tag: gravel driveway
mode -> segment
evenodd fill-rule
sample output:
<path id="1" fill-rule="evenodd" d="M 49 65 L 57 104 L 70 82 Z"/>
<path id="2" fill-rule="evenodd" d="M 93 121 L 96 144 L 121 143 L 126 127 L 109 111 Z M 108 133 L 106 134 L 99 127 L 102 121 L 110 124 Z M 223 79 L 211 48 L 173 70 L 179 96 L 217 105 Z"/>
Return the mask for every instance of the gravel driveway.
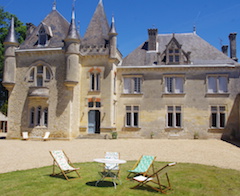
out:
<path id="1" fill-rule="evenodd" d="M 70 141 L 32 141 L 12 140 L 0 139 L 0 173 L 3 173 L 18 170 L 22 170 L 47 166 L 52 164 L 52 159 L 49 153 L 49 150 L 63 149 L 69 157 L 72 162 L 92 162 L 94 158 L 99 158 L 103 157 L 106 151 L 116 151 L 120 152 L 121 159 L 130 160 L 137 160 L 143 154 L 157 156 L 156 161 L 195 163 L 198 163 L 207 165 L 211 165 L 223 168 L 228 168 L 240 170 L 240 148 L 226 142 L 219 140 L 173 140 L 151 139 L 119 139 L 115 140 L 85 139 L 77 139 Z"/>

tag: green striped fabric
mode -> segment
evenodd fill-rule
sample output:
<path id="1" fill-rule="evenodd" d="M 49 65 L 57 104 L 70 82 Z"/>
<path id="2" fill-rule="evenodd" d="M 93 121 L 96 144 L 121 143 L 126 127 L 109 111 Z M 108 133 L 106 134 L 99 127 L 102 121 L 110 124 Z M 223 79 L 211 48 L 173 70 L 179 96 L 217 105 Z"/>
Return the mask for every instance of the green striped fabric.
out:
<path id="1" fill-rule="evenodd" d="M 135 169 L 133 170 L 127 170 L 130 172 L 138 173 L 142 173 L 146 172 L 153 162 L 154 158 L 154 156 L 143 155 L 139 163 Z"/>

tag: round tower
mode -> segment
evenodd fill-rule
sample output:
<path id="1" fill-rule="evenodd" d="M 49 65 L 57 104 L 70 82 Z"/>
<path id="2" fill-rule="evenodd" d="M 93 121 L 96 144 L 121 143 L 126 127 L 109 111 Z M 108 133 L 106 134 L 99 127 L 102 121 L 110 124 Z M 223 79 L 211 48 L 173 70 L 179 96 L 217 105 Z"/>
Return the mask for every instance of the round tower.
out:
<path id="1" fill-rule="evenodd" d="M 4 71 L 3 80 L 2 84 L 9 90 L 10 90 L 14 87 L 15 83 L 16 71 L 16 56 L 15 51 L 19 44 L 17 40 L 15 31 L 14 26 L 14 18 L 12 18 L 7 37 L 5 39 L 3 43 L 5 48 L 5 52 L 4 57 L 5 57 L 4 64 Z"/>
<path id="2" fill-rule="evenodd" d="M 115 21 L 113 16 L 112 18 L 111 27 L 109 32 L 110 46 L 110 58 L 115 58 L 117 53 L 117 35 L 118 35 L 115 28 Z"/>
<path id="3" fill-rule="evenodd" d="M 64 41 L 65 42 L 66 54 L 66 72 L 65 85 L 68 87 L 74 87 L 79 81 L 79 71 L 80 73 L 79 57 L 80 37 L 78 32 L 77 29 L 75 21 L 75 14 L 74 9 L 73 7 L 72 13 L 72 17 L 69 29 L 67 36 Z"/>

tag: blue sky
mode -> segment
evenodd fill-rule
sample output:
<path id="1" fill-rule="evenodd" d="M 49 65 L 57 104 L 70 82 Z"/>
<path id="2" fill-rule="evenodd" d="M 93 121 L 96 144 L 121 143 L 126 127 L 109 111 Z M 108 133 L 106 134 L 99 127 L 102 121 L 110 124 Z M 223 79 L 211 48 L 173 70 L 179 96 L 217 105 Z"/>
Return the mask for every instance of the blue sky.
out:
<path id="1" fill-rule="evenodd" d="M 193 31 L 193 27 L 195 24 L 197 30 L 197 34 L 205 40 L 220 50 L 222 45 L 229 45 L 228 35 L 232 32 L 238 32 L 239 34 L 237 38 L 238 58 L 240 58 L 240 44 L 238 40 L 240 40 L 240 0 L 152 0 L 103 0 L 105 10 L 109 23 L 111 20 L 111 16 L 114 15 L 115 19 L 116 27 L 118 34 L 118 47 L 124 56 L 128 54 L 146 40 L 148 39 L 147 30 L 148 28 L 157 27 L 160 34 L 171 33 L 188 33 Z M 54 0 L 0 0 L 0 6 L 4 6 L 4 10 L 16 15 L 23 23 L 30 22 L 37 26 L 51 11 Z M 76 21 L 80 21 L 80 34 L 83 36 L 99 1 L 100 0 L 76 0 L 75 4 L 76 16 Z M 70 22 L 71 16 L 72 0 L 56 0 L 57 4 L 57 10 Z"/>

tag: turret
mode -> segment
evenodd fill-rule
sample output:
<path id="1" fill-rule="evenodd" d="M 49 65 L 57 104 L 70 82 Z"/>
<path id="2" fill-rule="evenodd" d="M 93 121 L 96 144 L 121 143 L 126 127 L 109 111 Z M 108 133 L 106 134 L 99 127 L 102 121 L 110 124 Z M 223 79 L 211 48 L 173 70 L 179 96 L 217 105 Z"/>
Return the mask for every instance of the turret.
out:
<path id="1" fill-rule="evenodd" d="M 110 49 L 110 58 L 112 58 L 116 57 L 117 49 L 117 35 L 118 35 L 115 28 L 115 21 L 113 16 L 112 18 L 111 27 L 109 33 Z"/>
<path id="2" fill-rule="evenodd" d="M 16 49 L 19 45 L 16 35 L 14 27 L 14 18 L 12 18 L 7 37 L 5 39 L 3 43 L 5 48 L 5 52 L 4 57 L 5 57 L 4 64 L 4 73 L 3 80 L 2 84 L 9 90 L 10 90 L 14 87 L 15 83 L 16 71 L 16 58 L 15 51 Z"/>
<path id="3" fill-rule="evenodd" d="M 72 12 L 72 17 L 67 36 L 64 41 L 65 42 L 66 54 L 66 72 L 65 85 L 68 87 L 73 87 L 78 83 L 79 79 L 79 56 L 80 38 L 79 33 L 78 33 L 75 21 L 75 17 L 74 6 Z"/>

